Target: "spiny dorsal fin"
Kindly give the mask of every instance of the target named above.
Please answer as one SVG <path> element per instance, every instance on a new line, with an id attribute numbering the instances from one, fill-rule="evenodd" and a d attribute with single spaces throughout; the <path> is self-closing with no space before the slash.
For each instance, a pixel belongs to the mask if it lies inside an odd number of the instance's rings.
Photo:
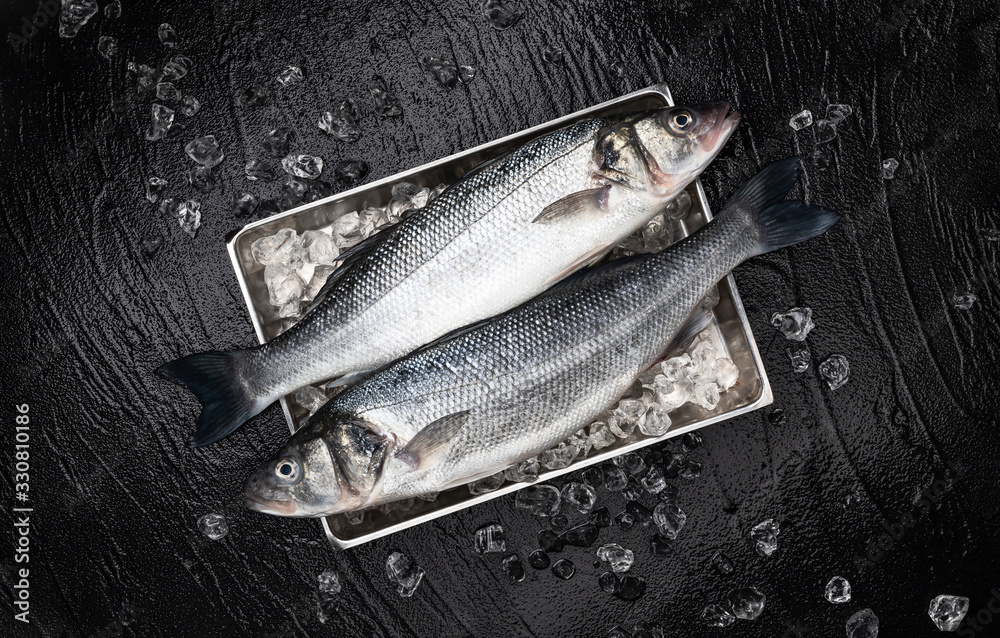
<path id="1" fill-rule="evenodd" d="M 532 223 L 550 224 L 566 219 L 594 217 L 608 212 L 608 204 L 610 189 L 610 184 L 599 188 L 586 190 L 574 193 L 549 205 L 534 219 Z"/>
<path id="2" fill-rule="evenodd" d="M 450 448 L 456 435 L 468 421 L 470 412 L 467 410 L 447 415 L 429 424 L 417 433 L 402 450 L 395 455 L 409 464 L 415 469 L 425 469 Z"/>

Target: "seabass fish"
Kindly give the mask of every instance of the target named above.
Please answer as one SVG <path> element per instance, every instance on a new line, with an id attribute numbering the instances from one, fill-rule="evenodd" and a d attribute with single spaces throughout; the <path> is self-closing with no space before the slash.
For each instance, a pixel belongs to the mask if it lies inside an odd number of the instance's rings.
<path id="1" fill-rule="evenodd" d="M 288 516 L 319 516 L 362 508 L 453 487 L 486 476 L 548 449 L 589 423 L 629 388 L 637 375 L 657 360 L 675 339 L 704 295 L 735 266 L 751 257 L 816 237 L 836 222 L 838 214 L 792 201 L 780 202 L 797 179 L 797 158 L 772 164 L 731 197 L 718 217 L 689 237 L 662 252 L 617 260 L 569 280 L 527 303 L 466 332 L 412 354 L 336 396 L 317 412 L 274 457 L 260 466 L 245 485 L 246 504 L 254 510 Z"/>
<path id="2" fill-rule="evenodd" d="M 542 292 L 568 274 L 594 260 L 642 226 L 704 169 L 728 138 L 740 119 L 727 102 L 656 110 L 617 118 L 597 118 L 580 121 L 537 139 L 465 176 L 415 215 L 359 245 L 329 279 L 312 311 L 292 328 L 264 345 L 242 350 L 194 354 L 162 366 L 157 373 L 191 389 L 205 406 L 189 445 L 196 446 L 219 440 L 283 395 L 307 384 L 372 371 L 454 330 L 512 308 Z"/>

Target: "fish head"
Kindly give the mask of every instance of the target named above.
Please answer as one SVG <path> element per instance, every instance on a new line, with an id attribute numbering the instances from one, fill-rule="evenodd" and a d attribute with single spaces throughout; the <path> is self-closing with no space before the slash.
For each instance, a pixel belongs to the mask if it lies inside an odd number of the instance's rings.
<path id="1" fill-rule="evenodd" d="M 597 174 L 607 180 L 647 194 L 652 198 L 665 201 L 675 196 L 700 174 L 722 148 L 739 122 L 740 116 L 727 101 L 665 108 L 640 114 L 611 125 L 602 131 L 596 144 L 594 158 Z"/>
<path id="2" fill-rule="evenodd" d="M 369 502 L 377 489 L 385 456 L 389 447 L 389 440 L 366 423 L 349 417 L 327 416 L 298 430 L 276 454 L 257 468 L 247 481 L 244 489 L 245 503 L 249 509 L 275 515 L 293 517 L 318 517 L 361 508 Z"/>

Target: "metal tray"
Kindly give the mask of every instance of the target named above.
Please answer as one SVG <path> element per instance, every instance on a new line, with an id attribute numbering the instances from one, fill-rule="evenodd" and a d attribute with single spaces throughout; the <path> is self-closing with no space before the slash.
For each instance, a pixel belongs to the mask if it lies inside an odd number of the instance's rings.
<path id="1" fill-rule="evenodd" d="M 263 267 L 255 263 L 249 250 L 254 240 L 291 227 L 298 232 L 328 228 L 339 215 L 371 206 L 384 206 L 390 201 L 392 185 L 405 181 L 429 188 L 454 182 L 480 163 L 521 145 L 533 138 L 584 118 L 630 112 L 673 105 L 672 97 L 666 85 L 658 84 L 525 130 L 503 138 L 247 225 L 229 239 L 227 247 L 259 341 L 263 343 L 279 334 L 281 321 L 270 304 L 263 279 Z M 714 311 L 714 340 L 727 351 L 739 370 L 739 382 L 721 395 L 720 404 L 711 412 L 690 403 L 670 413 L 673 425 L 663 437 L 647 437 L 637 430 L 630 437 L 575 461 L 565 468 L 557 470 L 541 469 L 539 481 L 550 479 L 687 432 L 769 405 L 773 398 L 763 365 L 731 274 L 719 284 L 720 301 Z M 435 501 L 416 500 L 412 509 L 385 514 L 377 510 L 367 511 L 361 524 L 351 525 L 343 514 L 320 519 L 330 543 L 340 549 L 352 547 L 519 490 L 531 483 L 505 483 L 499 490 L 473 497 L 465 486 L 442 492 Z M 682 224 L 684 237 L 709 221 L 712 217 L 700 180 L 688 187 L 693 207 Z M 283 397 L 280 401 L 291 431 L 295 431 L 309 415 Z"/>

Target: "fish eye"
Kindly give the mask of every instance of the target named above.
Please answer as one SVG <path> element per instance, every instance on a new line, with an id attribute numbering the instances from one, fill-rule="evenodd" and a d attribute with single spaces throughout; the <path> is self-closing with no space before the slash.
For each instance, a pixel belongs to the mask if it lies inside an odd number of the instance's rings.
<path id="1" fill-rule="evenodd" d="M 672 114 L 669 120 L 669 125 L 672 131 L 676 133 L 683 133 L 690 129 L 693 124 L 694 119 L 691 113 L 685 110 L 681 110 Z"/>
<path id="2" fill-rule="evenodd" d="M 298 463 L 292 458 L 285 457 L 279 460 L 275 465 L 274 471 L 276 476 L 282 480 L 291 482 L 297 480 L 300 473 Z"/>

